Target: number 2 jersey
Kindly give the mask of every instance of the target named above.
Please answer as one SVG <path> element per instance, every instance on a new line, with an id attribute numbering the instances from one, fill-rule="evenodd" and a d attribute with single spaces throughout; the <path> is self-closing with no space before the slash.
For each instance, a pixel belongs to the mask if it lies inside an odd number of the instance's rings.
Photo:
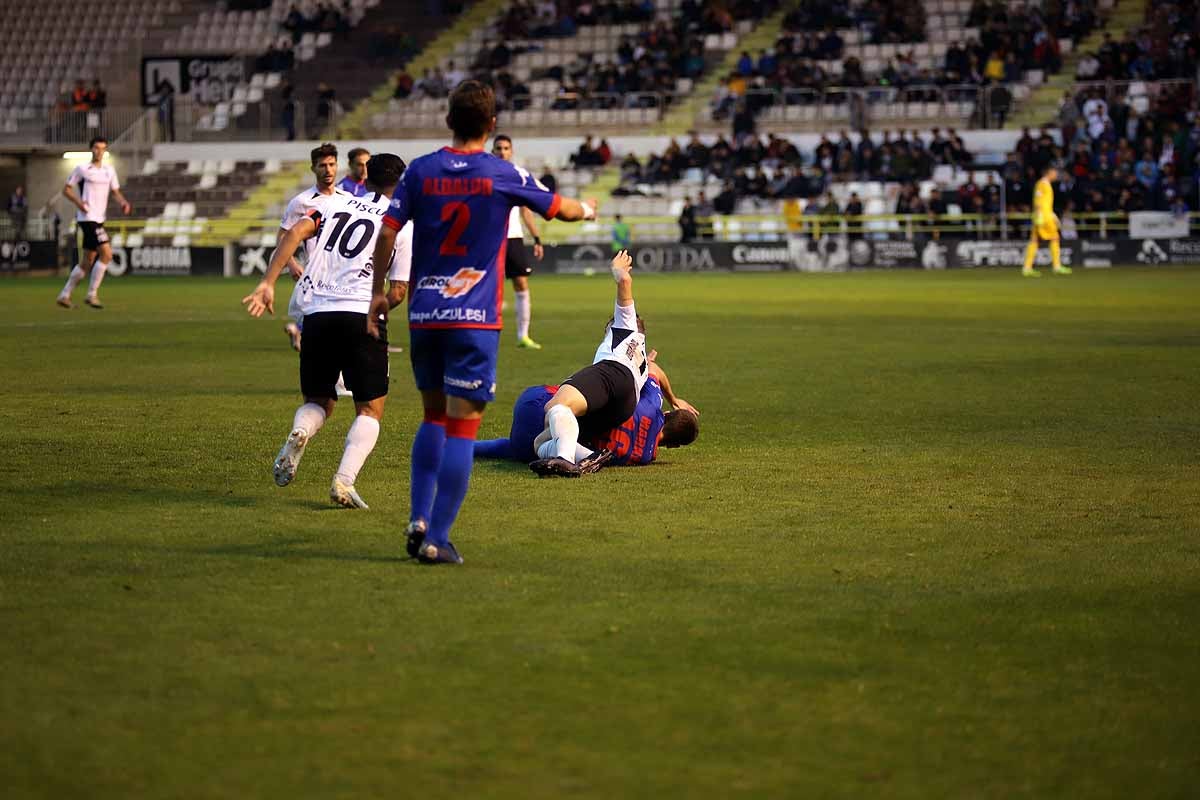
<path id="1" fill-rule="evenodd" d="M 408 293 L 410 328 L 457 328 L 500 329 L 505 260 L 510 212 L 515 205 L 527 206 L 549 220 L 556 215 L 562 200 L 524 170 L 483 151 L 463 151 L 447 147 L 411 161 L 394 194 L 383 223 L 397 230 L 410 221 L 413 227 L 412 271 Z"/>
<path id="2" fill-rule="evenodd" d="M 373 255 L 375 242 L 391 200 L 388 196 L 373 192 L 360 197 L 338 194 L 329 196 L 309 210 L 307 216 L 317 224 L 317 233 L 308 240 L 308 262 L 296 289 L 300 310 L 305 314 L 335 311 L 368 312 L 373 290 Z M 411 261 L 411 225 L 399 230 L 389 264 L 384 265 L 389 281 L 408 281 Z"/>

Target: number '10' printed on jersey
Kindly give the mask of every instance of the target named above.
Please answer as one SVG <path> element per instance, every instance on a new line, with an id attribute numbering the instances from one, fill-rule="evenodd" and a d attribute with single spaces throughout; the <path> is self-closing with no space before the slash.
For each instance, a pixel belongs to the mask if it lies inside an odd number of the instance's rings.
<path id="1" fill-rule="evenodd" d="M 374 193 L 360 197 L 334 195 L 308 213 L 317 225 L 308 261 L 298 289 L 301 293 L 300 307 L 304 314 L 327 311 L 348 311 L 367 313 L 372 295 L 374 245 L 390 200 L 384 195 Z M 390 281 L 407 280 L 411 258 L 411 229 L 399 232 L 388 268 Z"/>

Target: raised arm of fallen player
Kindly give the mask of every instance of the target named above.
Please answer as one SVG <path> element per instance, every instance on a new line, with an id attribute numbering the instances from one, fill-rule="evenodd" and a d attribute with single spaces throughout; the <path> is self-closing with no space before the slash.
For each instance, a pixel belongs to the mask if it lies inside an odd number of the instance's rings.
<path id="1" fill-rule="evenodd" d="M 273 315 L 274 285 L 283 270 L 289 263 L 301 243 L 315 234 L 318 226 L 312 217 L 305 217 L 284 234 L 273 254 L 267 272 L 253 292 L 242 299 L 242 303 L 247 306 L 248 312 L 255 317 L 260 317 L 264 311 Z"/>
<path id="2" fill-rule="evenodd" d="M 688 402 L 674 394 L 668 376 L 651 357 L 649 364 L 649 373 L 657 382 L 662 390 L 663 396 L 672 409 L 685 410 L 699 416 L 699 411 Z M 656 350 L 651 356 L 657 356 Z"/>

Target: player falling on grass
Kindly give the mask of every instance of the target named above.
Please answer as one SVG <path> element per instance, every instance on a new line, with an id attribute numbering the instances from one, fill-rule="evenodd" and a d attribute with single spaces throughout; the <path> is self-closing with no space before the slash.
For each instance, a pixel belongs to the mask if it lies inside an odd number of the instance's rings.
<path id="1" fill-rule="evenodd" d="M 590 474 L 607 465 L 644 465 L 655 461 L 659 447 L 674 448 L 691 444 L 699 434 L 699 417 L 694 407 L 674 395 L 669 379 L 656 363 L 652 351 L 648 378 L 632 416 L 619 426 L 577 445 L 576 460 L 583 474 Z M 526 463 L 536 459 L 537 438 L 544 434 L 545 406 L 558 390 L 558 385 L 535 385 L 524 390 L 513 405 L 513 416 L 508 438 L 476 441 L 474 453 L 476 458 L 506 459 Z M 664 400 L 673 408 L 664 414 L 662 405 Z"/>
<path id="2" fill-rule="evenodd" d="M 1048 241 L 1054 274 L 1071 274 L 1072 270 L 1061 263 L 1059 228 L 1059 220 L 1054 211 L 1054 202 L 1053 183 L 1058 177 L 1057 168 L 1052 165 L 1047 167 L 1042 177 L 1035 185 L 1033 200 L 1033 213 L 1031 239 L 1027 247 L 1022 275 L 1026 277 L 1040 277 L 1040 272 L 1033 267 L 1039 247 L 1039 240 Z"/>
<path id="3" fill-rule="evenodd" d="M 71 173 L 61 193 L 77 207 L 76 221 L 82 237 L 83 259 L 74 265 L 63 288 L 56 299 L 58 305 L 69 309 L 74 307 L 71 296 L 78 283 L 90 274 L 90 281 L 84 303 L 95 309 L 104 308 L 98 297 L 98 291 L 113 256 L 110 240 L 104 228 L 109 193 L 116 197 L 124 214 L 128 215 L 133 208 L 120 191 L 119 181 L 113 166 L 102 163 L 109 144 L 104 137 L 94 137 L 90 143 L 92 158 L 88 164 L 76 167 Z"/>
<path id="4" fill-rule="evenodd" d="M 273 286 L 298 247 L 306 241 L 311 245 L 307 267 L 296 291 L 305 324 L 305 343 L 300 355 L 300 382 L 305 401 L 296 411 L 291 430 L 274 464 L 275 483 L 284 487 L 292 481 L 306 446 L 333 412 L 337 396 L 334 385 L 341 373 L 353 395 L 357 415 L 347 434 L 342 460 L 332 481 L 330 496 L 335 503 L 348 508 L 369 508 L 354 488 L 357 475 L 377 441 L 388 389 L 388 362 L 385 321 L 377 321 L 375 337 L 367 334 L 367 316 L 372 297 L 374 272 L 392 281 L 386 299 L 389 307 L 399 304 L 405 296 L 411 260 L 411 225 L 392 238 L 389 249 L 377 255 L 374 246 L 394 189 L 404 169 L 404 161 L 394 154 L 378 154 L 368 161 L 367 194 L 357 198 L 340 193 L 326 198 L 289 229 L 274 253 L 267 274 L 252 293 L 243 299 L 253 317 L 273 311 Z"/>
<path id="5" fill-rule="evenodd" d="M 411 465 L 411 507 L 407 546 L 410 554 L 427 564 L 462 564 L 462 559 L 448 536 L 468 489 L 475 437 L 487 403 L 494 399 L 498 343 L 502 325 L 500 309 L 509 213 L 513 205 L 528 206 L 545 217 L 571 221 L 596 218 L 594 205 L 559 196 L 522 171 L 483 150 L 497 122 L 493 89 L 472 79 L 458 85 L 451 94 L 446 122 L 452 133 L 452 145 L 414 160 L 398 185 L 376 246 L 377 257 L 386 256 L 396 231 L 411 220 L 413 227 L 413 262 L 408 307 L 411 361 L 425 416 L 414 438 Z M 373 328 L 389 307 L 381 276 L 377 273 L 368 324 Z"/>
<path id="6" fill-rule="evenodd" d="M 310 210 L 318 206 L 324 199 L 338 194 L 350 196 L 335 185 L 338 153 L 336 146 L 330 143 L 324 143 L 310 152 L 310 167 L 316 180 L 313 186 L 298 193 L 288 202 L 277 233 L 277 246 L 292 227 L 305 218 Z M 302 344 L 302 322 L 303 314 L 296 304 L 300 280 L 305 267 L 293 256 L 287 261 L 287 267 L 292 279 L 298 283 L 293 289 L 288 309 L 290 321 L 284 326 L 292 348 L 300 352 Z M 311 243 L 306 243 L 305 254 L 311 256 Z"/>
<path id="7" fill-rule="evenodd" d="M 360 197 L 368 193 L 366 187 L 366 166 L 371 154 L 366 148 L 357 147 L 350 150 L 347 156 L 349 172 L 337 184 L 338 188 L 345 192 L 354 196 Z"/>
<path id="8" fill-rule="evenodd" d="M 545 426 L 535 443 L 538 457 L 529 467 L 541 477 L 577 477 L 593 465 L 579 462 L 579 440 L 597 435 L 617 427 L 633 415 L 650 372 L 643 320 L 637 315 L 633 296 L 631 270 L 633 258 L 623 249 L 612 258 L 611 271 L 617 286 L 613 317 L 608 323 L 592 364 L 569 377 L 545 406 Z"/>
<path id="9" fill-rule="evenodd" d="M 529 276 L 534 271 L 525 245 L 521 226 L 523 222 L 534 240 L 533 257 L 541 262 L 544 253 L 534 215 L 527 207 L 514 206 L 510 212 L 506 248 L 505 277 L 511 280 L 513 285 L 517 344 L 519 348 L 541 349 L 541 345 L 532 339 L 529 334 L 531 315 L 531 298 L 529 288 Z M 492 154 L 512 164 L 513 150 L 511 138 L 506 135 L 496 135 L 493 140 Z"/>

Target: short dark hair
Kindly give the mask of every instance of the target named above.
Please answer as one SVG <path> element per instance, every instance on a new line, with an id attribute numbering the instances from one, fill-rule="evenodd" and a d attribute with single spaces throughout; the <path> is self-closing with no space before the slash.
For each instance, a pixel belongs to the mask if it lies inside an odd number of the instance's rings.
<path id="1" fill-rule="evenodd" d="M 669 448 L 679 447 L 688 445 L 695 441 L 699 433 L 699 420 L 697 415 L 690 411 L 682 409 L 676 409 L 665 414 L 660 445 Z"/>
<path id="2" fill-rule="evenodd" d="M 94 136 L 89 143 L 89 149 L 93 147 L 98 143 L 103 143 L 107 145 L 109 143 L 107 138 L 103 136 Z"/>
<path id="3" fill-rule="evenodd" d="M 348 162 L 354 162 L 360 155 L 370 155 L 369 151 L 365 148 L 357 147 L 350 150 L 347 154 Z"/>
<path id="4" fill-rule="evenodd" d="M 451 92 L 449 100 L 449 109 L 446 119 L 447 125 L 457 138 L 464 140 L 477 139 L 487 134 L 496 115 L 495 95 L 491 87 L 477 80 L 465 80 Z"/>
<path id="5" fill-rule="evenodd" d="M 505 134 L 497 134 L 493 139 L 493 146 L 498 143 L 502 141 L 507 141 L 511 147 L 512 142 L 512 138 Z"/>
<path id="6" fill-rule="evenodd" d="M 367 163 L 367 182 L 377 188 L 386 188 L 395 186 L 406 168 L 406 164 L 402 158 L 397 155 L 389 153 L 379 153 L 372 156 Z"/>
<path id="7" fill-rule="evenodd" d="M 315 167 L 322 159 L 332 156 L 336 161 L 338 154 L 337 148 L 334 144 L 326 142 L 313 149 L 310 154 L 311 166 Z"/>

